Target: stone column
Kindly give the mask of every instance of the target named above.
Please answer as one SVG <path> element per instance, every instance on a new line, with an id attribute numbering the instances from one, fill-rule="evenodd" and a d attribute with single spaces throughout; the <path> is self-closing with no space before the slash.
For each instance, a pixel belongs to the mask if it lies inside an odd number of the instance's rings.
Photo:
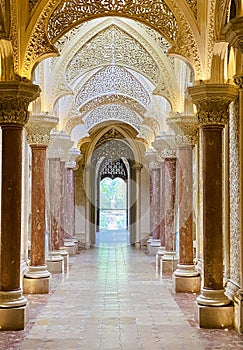
<path id="1" fill-rule="evenodd" d="M 197 113 L 200 126 L 200 144 L 202 151 L 202 167 L 203 177 L 202 181 L 203 193 L 203 265 L 204 278 L 203 285 L 200 296 L 196 299 L 195 310 L 195 317 L 200 327 L 213 328 L 221 328 L 223 323 L 224 327 L 232 326 L 233 318 L 233 307 L 229 306 L 230 300 L 226 297 L 223 285 L 223 210 L 222 206 L 223 200 L 223 137 L 224 125 L 228 122 L 229 110 L 229 104 L 237 95 L 237 90 L 233 85 L 215 84 L 201 84 L 188 89 L 193 101 L 197 108 Z"/>
<path id="2" fill-rule="evenodd" d="M 163 158 L 161 162 L 160 173 L 160 215 L 160 233 L 161 247 L 165 248 L 165 162 Z"/>
<path id="3" fill-rule="evenodd" d="M 74 175 L 73 171 L 76 166 L 76 162 L 66 162 L 65 164 L 66 174 L 65 179 L 66 177 L 65 188 L 65 202 L 64 223 L 64 238 L 73 240 L 74 239 L 75 221 L 75 196 L 74 179 Z"/>
<path id="4" fill-rule="evenodd" d="M 44 115 L 32 116 L 26 126 L 27 134 L 27 140 L 31 148 L 32 156 L 32 177 L 31 200 L 32 213 L 31 218 L 31 258 L 29 270 L 24 277 L 23 289 L 25 294 L 39 294 L 48 293 L 50 288 L 50 274 L 47 269 L 45 253 L 46 249 L 45 243 L 46 241 L 46 189 L 45 179 L 46 175 L 46 150 L 50 140 L 50 131 L 58 123 L 58 118 L 50 117 Z"/>
<path id="5" fill-rule="evenodd" d="M 197 134 L 198 125 L 195 117 L 184 116 L 180 117 L 175 117 L 167 118 L 167 123 L 173 128 L 176 134 L 177 148 L 177 186 L 177 220 L 179 235 L 179 263 L 176 270 L 173 274 L 173 287 L 176 292 L 200 292 L 200 277 L 194 266 L 193 255 L 193 147 L 197 142 L 198 139 Z"/>
<path id="6" fill-rule="evenodd" d="M 38 86 L 34 85 L 26 79 L 18 80 L 19 81 L 0 82 L 0 124 L 2 128 L 2 181 L 1 204 L 1 241 L 0 264 L 1 268 L 0 281 L 0 326 L 1 330 L 19 330 L 24 328 L 26 319 L 26 308 L 27 300 L 22 294 L 20 286 L 21 222 L 21 214 L 22 152 L 22 134 L 23 126 L 27 123 L 29 115 L 28 110 L 29 103 L 38 97 L 40 90 Z"/>
<path id="7" fill-rule="evenodd" d="M 155 240 L 159 240 L 160 242 L 160 164 L 158 163 L 152 162 L 154 163 L 150 163 L 150 225 L 151 235 L 154 241 Z"/>
<path id="8" fill-rule="evenodd" d="M 134 168 L 135 172 L 136 192 L 135 196 L 136 200 L 135 205 L 135 229 L 136 233 L 135 248 L 140 248 L 141 240 L 141 228 L 140 224 L 141 214 L 141 172 L 142 166 L 140 163 L 136 162 L 134 162 L 132 166 Z"/>

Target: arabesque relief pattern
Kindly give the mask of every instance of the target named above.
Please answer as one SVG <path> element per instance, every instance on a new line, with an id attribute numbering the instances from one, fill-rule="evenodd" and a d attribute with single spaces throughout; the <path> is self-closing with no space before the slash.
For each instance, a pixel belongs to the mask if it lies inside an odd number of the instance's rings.
<path id="1" fill-rule="evenodd" d="M 85 117 L 84 122 L 87 128 L 87 130 L 89 130 L 95 125 L 102 122 L 103 121 L 120 120 L 131 125 L 136 129 L 139 130 L 141 120 L 137 114 L 135 112 L 128 108 L 122 105 L 115 104 L 111 104 L 109 105 L 105 105 L 100 107 L 96 109 L 90 113 Z"/>
<path id="2" fill-rule="evenodd" d="M 75 101 L 78 108 L 79 108 L 87 101 L 97 96 L 104 94 L 111 94 L 115 93 L 120 94 L 124 94 L 132 97 L 139 102 L 145 106 L 149 105 L 151 101 L 148 93 L 141 83 L 130 73 L 125 69 L 121 67 L 117 66 L 109 66 L 102 69 L 87 81 L 77 93 Z"/>
<path id="3" fill-rule="evenodd" d="M 239 166 L 239 103 L 237 99 L 231 106 L 230 110 L 229 127 L 229 132 L 230 138 L 229 143 L 230 175 L 229 179 L 230 193 L 230 252 L 231 261 L 230 272 L 230 279 L 240 285 L 240 247 L 239 243 L 240 239 L 240 224 L 239 220 L 240 216 L 240 186 L 239 179 L 240 179 Z"/>
<path id="4" fill-rule="evenodd" d="M 158 83 L 159 73 L 159 69 L 154 60 L 151 56 L 137 40 L 130 36 L 115 25 L 112 25 L 85 43 L 68 64 L 66 72 L 66 78 L 69 83 L 79 75 L 83 73 L 88 69 L 94 68 L 101 65 L 110 65 L 112 62 L 121 66 L 125 65 L 134 69 L 142 73 L 150 79 L 156 84 Z"/>
<path id="5" fill-rule="evenodd" d="M 83 1 L 75 0 L 73 1 L 61 1 L 59 5 L 51 15 L 48 27 L 48 35 L 51 41 L 54 42 L 69 28 L 79 23 L 82 18 L 88 20 L 92 18 L 111 15 L 111 14 L 129 17 L 135 19 L 136 16 L 141 21 L 156 28 L 164 34 L 167 39 L 171 42 L 175 41 L 177 35 L 178 27 L 175 16 L 166 4 L 165 1 L 145 0 L 143 2 L 136 0 L 132 1 L 128 0 L 113 0 L 93 1 L 92 3 L 89 1 Z"/>

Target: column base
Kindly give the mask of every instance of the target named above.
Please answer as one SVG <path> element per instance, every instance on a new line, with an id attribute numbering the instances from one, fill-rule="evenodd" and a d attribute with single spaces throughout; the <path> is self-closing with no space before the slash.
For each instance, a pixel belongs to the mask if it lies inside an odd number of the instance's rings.
<path id="1" fill-rule="evenodd" d="M 178 257 L 177 257 L 175 252 L 165 252 L 165 253 L 162 257 L 160 263 L 161 263 L 160 268 L 161 274 L 167 273 L 171 273 L 171 274 L 176 270 L 178 262 Z"/>
<path id="2" fill-rule="evenodd" d="M 63 257 L 64 267 L 64 271 L 67 271 L 69 267 L 69 254 L 65 246 L 64 247 L 60 247 L 59 252 L 59 254 Z"/>
<path id="3" fill-rule="evenodd" d="M 234 324 L 234 310 L 233 305 L 219 306 L 206 306 L 198 304 L 195 300 L 194 309 L 194 317 L 200 328 L 221 329 L 229 328 L 233 328 Z"/>
<path id="4" fill-rule="evenodd" d="M 151 255 L 155 256 L 159 248 L 160 246 L 161 248 L 161 240 L 159 239 L 152 239 L 150 243 L 148 243 L 148 251 L 149 255 Z"/>
<path id="5" fill-rule="evenodd" d="M 201 290 L 201 294 L 197 297 L 196 301 L 199 305 L 206 306 L 214 306 L 212 307 L 221 306 L 226 306 L 230 304 L 231 302 L 231 300 L 225 295 L 225 291 L 224 289 L 220 290 L 214 290 L 203 288 Z"/>
<path id="6" fill-rule="evenodd" d="M 141 245 L 140 247 L 140 242 L 135 242 L 135 247 L 136 249 L 140 249 Z"/>
<path id="7" fill-rule="evenodd" d="M 48 271 L 52 273 L 52 274 L 61 273 L 64 271 L 64 262 L 63 258 L 60 254 L 59 252 L 59 255 L 52 254 L 55 252 L 51 252 L 51 254 L 46 260 L 47 265 L 48 269 Z"/>
<path id="8" fill-rule="evenodd" d="M 237 331 L 242 334 L 243 332 L 243 290 L 240 290 L 240 288 L 236 296 L 234 298 L 234 307 L 235 313 L 234 322 L 234 326 Z"/>
<path id="9" fill-rule="evenodd" d="M 72 241 L 65 241 L 64 243 L 64 247 L 61 248 L 65 249 L 68 252 L 69 256 L 75 256 L 76 254 L 76 246 L 74 242 Z"/>
<path id="10" fill-rule="evenodd" d="M 200 275 L 196 276 L 189 277 L 181 276 L 176 276 L 174 272 L 173 274 L 172 281 L 172 285 L 175 292 L 178 293 L 197 293 L 200 291 L 201 285 L 201 279 Z"/>
<path id="11" fill-rule="evenodd" d="M 6 331 L 23 330 L 25 326 L 26 322 L 27 315 L 26 311 L 27 307 L 27 300 L 22 294 L 22 290 L 16 291 L 5 291 L 7 292 L 0 291 L 0 331 Z"/>
<path id="12" fill-rule="evenodd" d="M 0 330 L 3 331 L 14 331 L 23 330 L 25 327 L 27 318 L 27 314 L 26 310 L 27 306 L 21 306 L 23 307 L 11 308 L 0 308 Z"/>
<path id="13" fill-rule="evenodd" d="M 50 279 L 51 275 L 49 271 L 47 269 L 47 265 L 43 265 L 45 266 L 31 266 L 29 267 L 29 271 L 24 275 L 23 284 L 23 288 L 24 294 L 45 294 L 49 293 L 50 289 Z"/>
<path id="14" fill-rule="evenodd" d="M 157 249 L 156 258 L 156 271 L 158 272 L 160 270 L 161 264 L 161 260 L 163 256 L 165 253 L 165 248 L 163 247 L 159 247 L 158 251 Z"/>

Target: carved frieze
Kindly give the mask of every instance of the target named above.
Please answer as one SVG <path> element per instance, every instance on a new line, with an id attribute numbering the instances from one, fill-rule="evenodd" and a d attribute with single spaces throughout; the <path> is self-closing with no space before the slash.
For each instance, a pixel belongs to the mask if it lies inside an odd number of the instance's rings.
<path id="1" fill-rule="evenodd" d="M 22 126 L 26 124 L 29 118 L 29 114 L 28 109 L 29 104 L 39 96 L 40 90 L 39 86 L 32 84 L 29 80 L 25 79 L 20 79 L 19 81 L 5 82 L 0 82 L 0 124 L 13 124 Z"/>

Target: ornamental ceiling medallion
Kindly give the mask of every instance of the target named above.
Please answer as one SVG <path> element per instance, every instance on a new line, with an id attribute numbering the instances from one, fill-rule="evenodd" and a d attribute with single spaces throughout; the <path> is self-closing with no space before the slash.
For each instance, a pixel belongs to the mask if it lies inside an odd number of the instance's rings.
<path id="1" fill-rule="evenodd" d="M 51 17 L 50 17 L 47 30 L 49 38 L 53 43 L 66 32 L 85 20 L 107 16 L 118 16 L 125 17 L 140 21 L 156 29 L 163 34 L 169 42 L 174 42 L 176 39 L 178 28 L 177 22 L 175 16 L 164 1 L 150 0 L 145 0 L 142 2 L 139 0 L 116 0 L 86 1 L 75 0 L 71 1 L 60 1 L 59 4 L 52 13 Z"/>

